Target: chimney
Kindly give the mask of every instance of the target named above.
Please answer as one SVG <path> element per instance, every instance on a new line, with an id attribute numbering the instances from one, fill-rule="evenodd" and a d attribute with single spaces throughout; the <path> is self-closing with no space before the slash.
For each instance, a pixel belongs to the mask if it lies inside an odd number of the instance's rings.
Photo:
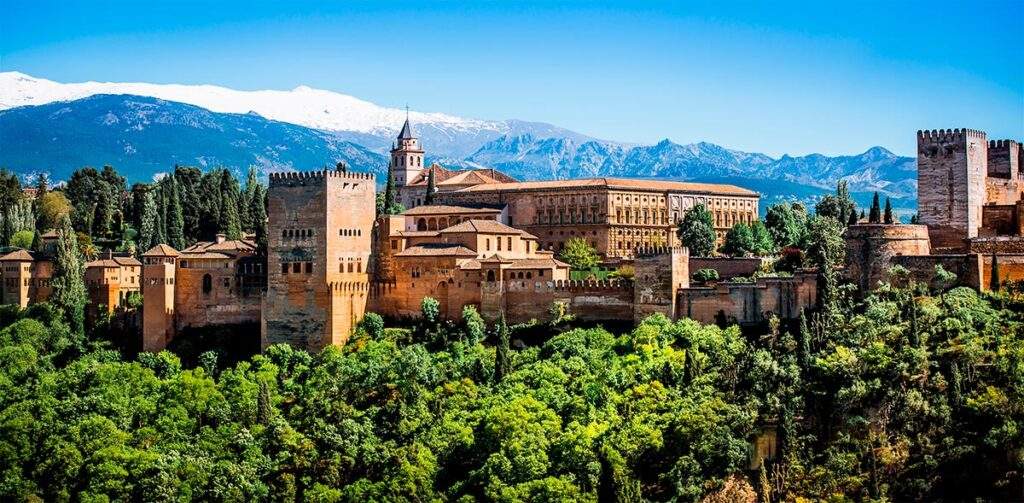
<path id="1" fill-rule="evenodd" d="M 223 233 L 218 233 L 215 240 L 217 244 L 219 244 L 224 243 L 226 239 L 226 235 Z"/>

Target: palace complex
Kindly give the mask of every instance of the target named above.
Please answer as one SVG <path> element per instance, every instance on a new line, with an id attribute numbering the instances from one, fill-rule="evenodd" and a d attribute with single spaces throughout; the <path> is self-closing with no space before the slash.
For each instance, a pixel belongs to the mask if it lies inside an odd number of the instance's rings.
<path id="1" fill-rule="evenodd" d="M 749 279 L 764 265 L 761 258 L 691 257 L 678 241 L 675 229 L 688 209 L 701 203 L 711 211 L 719 238 L 733 225 L 757 220 L 759 194 L 730 185 L 615 178 L 595 178 L 553 181 L 519 181 L 495 169 L 451 170 L 435 164 L 424 167 L 424 151 L 407 120 L 390 152 L 389 175 L 394 178 L 396 197 L 407 209 L 399 215 L 376 215 L 377 179 L 372 175 L 342 169 L 269 175 L 267 257 L 262 257 L 253 241 L 217 239 L 176 250 L 164 244 L 142 253 L 142 261 L 110 254 L 87 264 L 86 275 L 93 313 L 102 305 L 110 313 L 122 308 L 135 291 L 143 293 L 142 349 L 157 352 L 188 331 L 205 327 L 234 327 L 241 335 L 260 333 L 262 346 L 284 343 L 311 350 L 344 343 L 367 311 L 394 318 L 418 316 L 423 298 L 437 299 L 442 316 L 459 320 L 466 305 L 475 307 L 487 321 L 503 315 L 512 323 L 549 319 L 553 304 L 583 320 L 634 322 L 654 313 L 706 322 L 762 323 L 771 315 L 792 319 L 817 303 L 817 271 Z M 1000 280 L 1024 278 L 1022 147 L 1013 141 L 986 141 L 984 133 L 967 130 L 919 132 L 920 225 L 860 224 L 847 228 L 847 275 L 863 292 L 886 280 L 891 267 L 898 264 L 927 281 L 938 264 L 956 273 L 961 284 L 987 288 L 993 259 L 999 261 Z M 48 253 L 19 250 L 0 256 L 3 302 L 24 305 L 48 298 L 53 264 Z M 634 280 L 575 281 L 557 254 L 572 237 L 589 241 L 605 262 L 633 267 Z M 715 268 L 724 280 L 704 285 L 691 283 L 691 271 Z"/>

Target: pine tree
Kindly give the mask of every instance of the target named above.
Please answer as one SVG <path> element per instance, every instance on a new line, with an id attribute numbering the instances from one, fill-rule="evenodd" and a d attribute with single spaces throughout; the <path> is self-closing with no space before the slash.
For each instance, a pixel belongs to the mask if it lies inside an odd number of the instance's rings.
<path id="1" fill-rule="evenodd" d="M 895 223 L 891 201 L 887 196 L 885 204 L 883 222 L 886 224 L 893 224 Z"/>
<path id="2" fill-rule="evenodd" d="M 494 377 L 496 383 L 500 382 L 511 372 L 510 334 L 505 318 L 504 313 L 502 313 L 497 324 L 496 329 L 498 339 L 498 343 L 496 347 L 496 355 Z"/>
<path id="3" fill-rule="evenodd" d="M 873 198 L 872 204 L 870 208 L 869 219 L 869 223 L 876 224 L 881 223 L 881 211 L 878 192 L 875 192 Z"/>
<path id="4" fill-rule="evenodd" d="M 430 205 L 434 203 L 434 197 L 436 190 L 435 178 L 435 174 L 433 169 L 428 169 L 428 179 L 426 193 L 424 201 L 425 205 Z"/>
<path id="5" fill-rule="evenodd" d="M 165 189 L 167 193 L 166 198 L 168 206 L 166 212 L 166 228 L 167 242 L 173 248 L 180 250 L 186 246 L 184 234 L 184 221 L 182 207 L 177 182 L 173 176 L 168 176 Z"/>
<path id="6" fill-rule="evenodd" d="M 53 269 L 51 302 L 62 311 L 74 334 L 84 334 L 84 309 L 88 300 L 84 280 L 84 267 L 78 247 L 77 237 L 72 227 L 70 219 L 66 216 L 58 233 L 57 246 Z"/>
<path id="7" fill-rule="evenodd" d="M 992 262 L 990 274 L 990 282 L 989 287 L 991 291 L 996 292 L 1000 291 L 1000 274 L 998 260 L 997 255 L 993 252 L 992 258 Z"/>
<path id="8" fill-rule="evenodd" d="M 151 190 L 143 195 L 142 220 L 138 241 L 140 252 L 145 252 L 160 243 L 157 236 L 157 229 L 158 221 L 156 204 L 154 195 Z"/>

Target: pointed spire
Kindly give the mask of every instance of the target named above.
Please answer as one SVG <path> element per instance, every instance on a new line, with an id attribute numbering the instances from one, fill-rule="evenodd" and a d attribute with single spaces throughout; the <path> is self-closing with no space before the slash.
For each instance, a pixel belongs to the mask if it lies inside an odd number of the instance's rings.
<path id="1" fill-rule="evenodd" d="M 413 136 L 410 124 L 409 119 L 407 118 L 398 136 L 398 140 L 407 139 L 412 139 Z"/>

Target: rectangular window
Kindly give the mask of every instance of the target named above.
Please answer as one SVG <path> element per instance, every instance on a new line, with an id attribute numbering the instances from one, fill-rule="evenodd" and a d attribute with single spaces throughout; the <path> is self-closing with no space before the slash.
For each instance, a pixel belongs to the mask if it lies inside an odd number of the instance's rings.
<path id="1" fill-rule="evenodd" d="M 293 263 L 292 272 L 295 273 L 301 273 L 301 263 L 299 262 L 295 262 Z"/>
<path id="2" fill-rule="evenodd" d="M 347 272 L 352 273 L 353 271 L 353 264 L 352 262 L 348 262 Z"/>
<path id="3" fill-rule="evenodd" d="M 306 262 L 305 265 L 305 273 L 310 275 L 313 271 L 313 263 L 311 262 Z"/>
<path id="4" fill-rule="evenodd" d="M 281 264 L 282 274 L 288 274 L 289 270 L 289 264 L 285 262 L 282 262 Z"/>
<path id="5" fill-rule="evenodd" d="M 508 237 L 507 240 L 507 249 L 508 251 L 512 251 L 512 237 Z"/>
<path id="6" fill-rule="evenodd" d="M 391 240 L 391 249 L 393 250 L 397 249 L 397 240 Z"/>

